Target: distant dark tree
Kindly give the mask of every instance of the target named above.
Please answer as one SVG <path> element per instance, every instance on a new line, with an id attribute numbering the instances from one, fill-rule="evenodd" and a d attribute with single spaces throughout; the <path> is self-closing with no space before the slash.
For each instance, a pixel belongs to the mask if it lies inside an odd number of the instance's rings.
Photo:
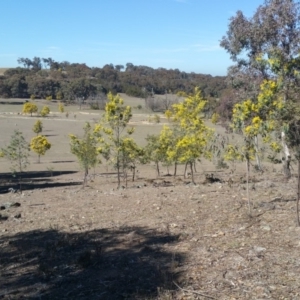
<path id="1" fill-rule="evenodd" d="M 6 87 L 6 91 L 10 90 L 9 91 L 9 97 L 16 98 L 21 98 L 28 97 L 27 86 L 27 84 L 25 76 L 16 74 L 3 81 L 5 82 Z"/>
<path id="2" fill-rule="evenodd" d="M 97 87 L 90 82 L 90 80 L 81 78 L 82 79 L 77 79 L 72 81 L 68 86 L 67 94 L 70 99 L 75 100 L 77 101 L 80 108 L 85 102 L 85 100 L 87 100 L 89 96 L 96 95 L 97 93 Z"/>
<path id="3" fill-rule="evenodd" d="M 32 77 L 27 78 L 28 85 L 28 89 L 27 92 L 31 95 L 35 95 L 36 98 L 46 99 L 44 98 L 51 96 L 54 100 L 56 96 L 56 94 L 60 88 L 61 87 L 59 82 L 51 79 L 39 78 L 35 76 L 30 76 Z"/>
<path id="4" fill-rule="evenodd" d="M 5 81 L 4 77 L 0 77 L 0 96 L 4 98 L 10 98 L 11 96 L 11 92 L 10 88 L 6 82 Z"/>
<path id="5" fill-rule="evenodd" d="M 17 61 L 18 63 L 23 65 L 25 68 L 30 69 L 30 68 L 35 71 L 41 70 L 42 68 L 42 62 L 41 58 L 37 57 L 34 57 L 33 60 L 31 60 L 28 58 L 19 58 Z"/>
<path id="6" fill-rule="evenodd" d="M 32 61 L 32 69 L 36 71 L 41 70 L 42 68 L 42 62 L 41 58 L 37 57 L 34 57 Z"/>
<path id="7" fill-rule="evenodd" d="M 109 69 L 114 70 L 114 65 L 112 64 L 107 64 L 103 66 L 103 69 Z"/>
<path id="8" fill-rule="evenodd" d="M 126 63 L 126 67 L 125 71 L 128 72 L 129 71 L 133 71 L 134 69 L 134 65 L 131 63 Z"/>
<path id="9" fill-rule="evenodd" d="M 124 66 L 122 65 L 115 65 L 115 69 L 120 72 L 123 68 L 124 70 Z"/>
<path id="10" fill-rule="evenodd" d="M 56 70 L 59 69 L 60 65 L 60 64 L 51 58 L 42 58 L 42 60 L 47 67 L 48 65 L 48 68 L 52 70 Z"/>
<path id="11" fill-rule="evenodd" d="M 49 70 L 50 68 L 51 63 L 48 61 L 53 59 L 52 58 L 42 58 L 42 60 L 44 64 L 44 65 L 46 69 L 48 65 Z"/>
<path id="12" fill-rule="evenodd" d="M 30 74 L 32 72 L 28 69 L 23 68 L 19 67 L 16 67 L 18 68 L 13 68 L 7 69 L 4 73 L 4 77 L 7 78 L 11 77 L 17 74 L 18 75 L 26 76 Z"/>
<path id="13" fill-rule="evenodd" d="M 90 76 L 91 74 L 91 70 L 86 64 L 82 64 L 74 63 L 75 64 L 66 65 L 65 68 L 66 73 L 67 71 L 67 76 L 72 79 L 79 78 L 86 78 Z"/>
<path id="14" fill-rule="evenodd" d="M 28 58 L 19 58 L 17 61 L 18 63 L 22 65 L 26 68 L 29 69 L 32 65 L 32 61 Z"/>
<path id="15" fill-rule="evenodd" d="M 60 63 L 59 66 L 64 72 L 66 70 L 69 65 L 70 67 L 70 62 L 66 61 L 64 61 Z"/>

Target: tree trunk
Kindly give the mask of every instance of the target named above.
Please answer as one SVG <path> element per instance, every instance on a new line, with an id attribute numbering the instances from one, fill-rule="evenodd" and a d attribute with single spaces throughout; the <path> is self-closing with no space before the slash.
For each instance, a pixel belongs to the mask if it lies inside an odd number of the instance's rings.
<path id="1" fill-rule="evenodd" d="M 85 168 L 85 171 L 83 183 L 83 187 L 84 189 L 87 183 L 88 169 L 89 168 Z"/>
<path id="2" fill-rule="evenodd" d="M 174 178 L 177 174 L 177 162 L 175 162 L 174 169 Z"/>
<path id="3" fill-rule="evenodd" d="M 169 166 L 170 165 L 165 166 L 167 167 L 167 175 L 170 175 Z"/>
<path id="4" fill-rule="evenodd" d="M 125 181 L 125 185 L 127 189 L 128 184 L 127 171 L 126 167 L 125 169 L 124 167 L 123 172 Z"/>
<path id="5" fill-rule="evenodd" d="M 157 176 L 158 178 L 160 175 L 159 162 L 156 162 Z"/>
<path id="6" fill-rule="evenodd" d="M 193 162 L 190 162 L 191 176 L 193 184 L 195 184 L 194 177 L 193 164 Z"/>
<path id="7" fill-rule="evenodd" d="M 132 179 L 133 183 L 135 181 L 135 177 L 136 167 L 134 164 L 133 167 Z"/>
<path id="8" fill-rule="evenodd" d="M 196 161 L 193 162 L 194 172 L 197 173 L 196 165 Z"/>
<path id="9" fill-rule="evenodd" d="M 256 161 L 256 165 L 259 171 L 263 171 L 262 169 L 261 162 L 258 152 L 259 152 L 258 143 L 258 138 L 256 135 L 254 138 L 255 155 Z"/>
<path id="10" fill-rule="evenodd" d="M 184 174 L 184 178 L 186 178 L 187 169 L 188 163 L 186 163 L 185 166 Z"/>
<path id="11" fill-rule="evenodd" d="M 250 161 L 248 158 L 246 161 L 246 175 L 247 179 L 246 177 L 247 187 L 247 197 L 248 203 L 249 215 L 251 215 L 251 205 L 250 201 L 249 188 L 249 179 L 250 165 Z"/>
<path id="12" fill-rule="evenodd" d="M 298 184 L 297 199 L 296 208 L 297 216 L 297 220 L 298 226 L 300 226 L 299 211 L 299 206 L 300 190 L 300 159 L 298 156 Z"/>
<path id="13" fill-rule="evenodd" d="M 117 166 L 116 164 L 117 170 L 118 183 L 118 187 L 119 189 L 121 185 L 120 172 L 120 162 L 119 153 L 117 153 Z"/>
<path id="14" fill-rule="evenodd" d="M 291 160 L 291 156 L 287 145 L 285 141 L 285 133 L 283 132 L 282 131 L 281 136 L 283 152 L 283 156 L 282 160 L 283 166 L 283 171 L 286 178 L 290 178 L 291 176 L 290 164 Z"/>

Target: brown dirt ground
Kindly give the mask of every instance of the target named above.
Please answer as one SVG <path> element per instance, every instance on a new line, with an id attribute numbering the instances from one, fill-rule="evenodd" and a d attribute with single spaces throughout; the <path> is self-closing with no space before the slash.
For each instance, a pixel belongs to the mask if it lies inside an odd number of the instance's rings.
<path id="1" fill-rule="evenodd" d="M 279 170 L 281 166 L 268 166 L 266 173 L 252 173 L 250 191 L 252 202 L 252 215 L 248 213 L 246 194 L 245 175 L 242 169 L 232 175 L 228 170 L 215 172 L 207 162 L 197 166 L 196 185 L 181 176 L 174 177 L 166 175 L 156 178 L 154 168 L 149 166 L 139 167 L 139 175 L 135 182 L 130 181 L 127 188 L 117 189 L 117 177 L 110 168 L 97 169 L 84 190 L 81 186 L 82 173 L 78 172 L 74 158 L 65 154 L 61 144 L 59 150 L 55 150 L 43 159 L 44 164 L 33 164 L 23 177 L 22 191 L 7 192 L 9 187 L 18 188 L 17 179 L 11 177 L 5 164 L 1 164 L 0 183 L 0 216 L 0 299 L 229 299 L 300 299 L 300 229 L 296 223 L 296 177 L 286 181 Z M 17 122 L 29 134 L 33 119 L 21 119 L 14 115 L 1 118 L 2 127 Z M 67 131 L 57 132 L 57 122 L 47 124 L 53 131 L 53 138 L 61 139 Z M 212 172 L 221 180 L 213 183 L 205 180 L 205 174 Z M 55 169 L 44 170 L 56 158 Z M 180 167 L 179 174 L 184 172 Z"/>

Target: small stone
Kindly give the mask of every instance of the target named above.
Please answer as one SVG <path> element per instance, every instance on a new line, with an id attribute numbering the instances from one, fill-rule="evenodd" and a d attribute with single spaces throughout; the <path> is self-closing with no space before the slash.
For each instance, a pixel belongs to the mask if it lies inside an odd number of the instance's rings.
<path id="1" fill-rule="evenodd" d="M 171 228 L 175 228 L 179 226 L 175 223 L 171 223 L 170 226 Z"/>
<path id="2" fill-rule="evenodd" d="M 261 254 L 261 253 L 266 251 L 266 248 L 258 246 L 254 246 L 253 248 L 254 250 L 257 254 Z"/>
<path id="3" fill-rule="evenodd" d="M 270 231 L 271 229 L 272 228 L 268 225 L 263 225 L 265 226 L 261 226 L 261 229 L 265 231 Z"/>
<path id="4" fill-rule="evenodd" d="M 198 239 L 195 237 L 194 237 L 189 241 L 194 242 L 198 242 Z"/>

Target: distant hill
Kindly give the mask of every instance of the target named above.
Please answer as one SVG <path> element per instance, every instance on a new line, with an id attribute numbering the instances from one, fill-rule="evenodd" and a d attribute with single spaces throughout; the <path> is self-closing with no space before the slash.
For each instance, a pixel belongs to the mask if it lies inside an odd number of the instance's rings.
<path id="1" fill-rule="evenodd" d="M 57 62 L 50 58 L 44 58 L 34 57 L 34 59 L 24 58 L 19 58 L 18 63 L 24 67 L 12 68 L 0 68 L 0 96 L 8 98 L 26 98 L 30 97 L 40 99 L 50 98 L 61 100 L 67 100 L 86 99 L 90 97 L 94 98 L 101 94 L 105 94 L 110 91 L 114 93 L 124 93 L 130 96 L 145 98 L 155 95 L 161 95 L 176 94 L 179 92 L 192 93 L 196 86 L 200 87 L 204 97 L 208 99 L 219 99 L 228 88 L 225 81 L 226 76 L 212 76 L 207 74 L 187 73 L 177 69 L 153 68 L 141 65 L 137 66 L 127 62 L 126 66 L 120 65 L 107 64 L 101 68 L 97 67 L 90 67 L 83 63 Z"/>

